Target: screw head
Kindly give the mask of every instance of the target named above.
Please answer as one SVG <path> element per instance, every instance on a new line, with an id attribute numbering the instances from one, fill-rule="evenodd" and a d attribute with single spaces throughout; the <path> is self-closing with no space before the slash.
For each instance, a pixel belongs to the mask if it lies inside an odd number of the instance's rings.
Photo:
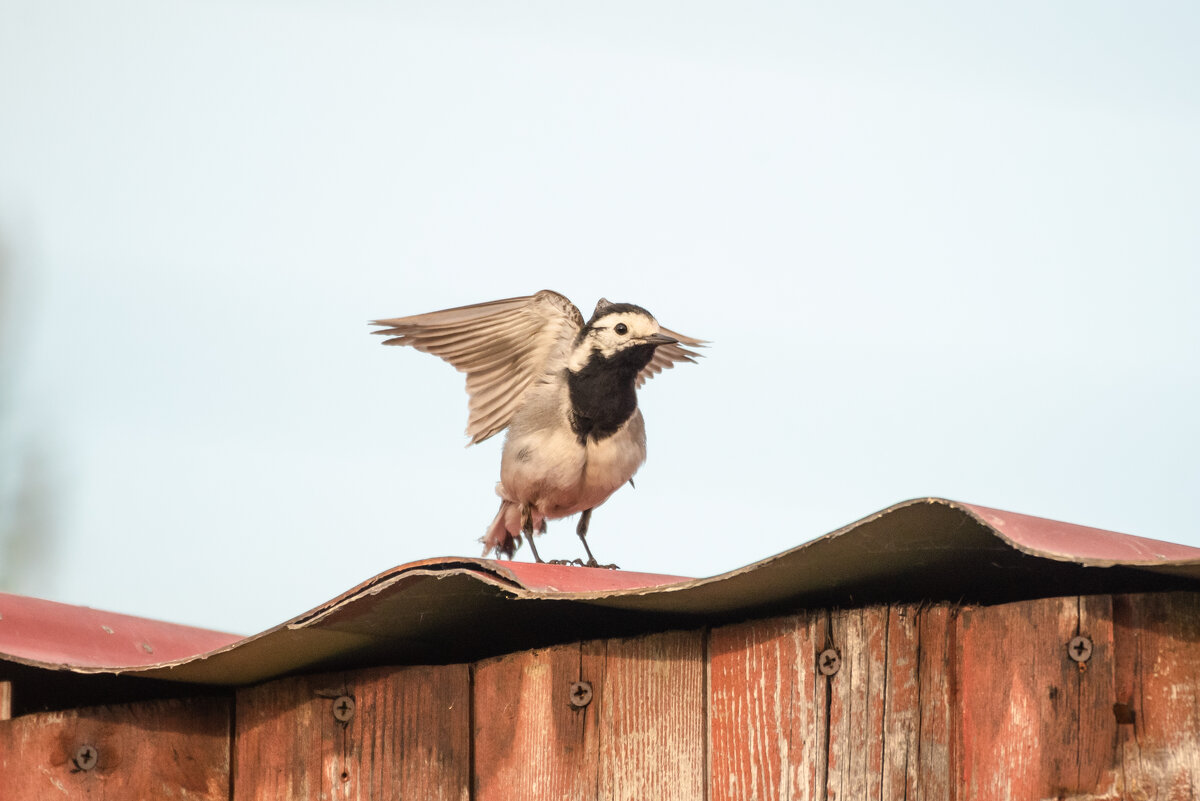
<path id="1" fill-rule="evenodd" d="M 98 761 L 98 751 L 95 747 L 88 745 L 81 745 L 76 749 L 73 759 L 74 763 L 78 769 L 85 771 L 89 771 L 95 767 Z"/>
<path id="2" fill-rule="evenodd" d="M 569 695 L 569 700 L 571 705 L 576 708 L 582 708 L 587 706 L 593 698 L 593 689 L 591 683 L 586 681 L 573 682 L 570 688 Z"/>
<path id="3" fill-rule="evenodd" d="M 1083 663 L 1089 660 L 1093 650 L 1093 644 L 1089 637 L 1078 635 L 1071 639 L 1067 646 L 1067 650 L 1069 658 L 1078 663 Z"/>
<path id="4" fill-rule="evenodd" d="M 840 668 L 841 658 L 839 653 L 836 649 L 830 648 L 822 651 L 818 656 L 817 663 L 818 671 L 825 676 L 832 676 L 837 673 Z"/>
<path id="5" fill-rule="evenodd" d="M 348 723 L 354 716 L 356 707 L 353 697 L 342 695 L 333 700 L 333 715 L 336 720 L 342 723 Z"/>

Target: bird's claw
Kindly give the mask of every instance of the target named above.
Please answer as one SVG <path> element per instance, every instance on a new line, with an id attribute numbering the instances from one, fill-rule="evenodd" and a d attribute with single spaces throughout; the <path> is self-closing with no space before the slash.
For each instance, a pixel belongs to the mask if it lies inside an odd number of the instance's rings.
<path id="1" fill-rule="evenodd" d="M 560 559 L 547 561 L 546 564 L 586 567 L 602 569 L 619 570 L 619 566 L 615 564 L 609 564 L 601 565 L 593 558 L 586 562 L 579 558 L 570 560 Z"/>
<path id="2" fill-rule="evenodd" d="M 593 556 L 586 563 L 579 559 L 573 560 L 580 565 L 579 566 L 592 568 L 614 570 L 618 570 L 620 569 L 618 565 L 612 563 L 608 564 L 599 564 Z"/>

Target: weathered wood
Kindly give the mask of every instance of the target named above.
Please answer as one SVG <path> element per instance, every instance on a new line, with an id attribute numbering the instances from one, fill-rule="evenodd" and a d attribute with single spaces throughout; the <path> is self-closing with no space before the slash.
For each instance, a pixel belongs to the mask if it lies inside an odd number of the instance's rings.
<path id="1" fill-rule="evenodd" d="M 1200 593 L 1168 593 L 1113 596 L 1115 699 L 1110 710 L 1117 730 L 1118 789 L 1122 798 L 1179 801 L 1200 797 Z"/>
<path id="2" fill-rule="evenodd" d="M 512 654 L 469 665 L 380 668 L 284 679 L 237 691 L 234 712 L 225 698 L 144 702 L 24 716 L 0 723 L 0 801 L 49 798 L 312 799 L 598 799 L 860 799 L 1112 799 L 1195 799 L 1200 785 L 1200 593 L 1152 594 L 1037 599 L 991 607 L 889 606 L 810 612 L 699 631 L 669 632 L 628 639 L 599 640 Z M 817 671 L 817 655 L 830 646 L 840 653 L 841 667 L 829 677 Z M 1070 659 L 1066 646 L 1076 634 L 1088 637 L 1092 652 L 1083 662 Z M 576 681 L 590 681 L 593 694 L 589 704 L 572 706 L 569 695 Z M 333 706 L 340 695 L 354 699 L 354 712 L 336 720 Z M 78 755 L 82 746 L 94 748 L 95 764 L 83 770 Z"/>
<path id="3" fill-rule="evenodd" d="M 823 642 L 824 620 L 820 615 L 821 638 L 818 642 L 813 616 L 800 615 L 776 619 L 753 621 L 714 629 L 710 634 L 708 715 L 710 780 L 709 797 L 713 801 L 789 801 L 816 797 L 818 760 L 823 761 L 824 729 L 818 727 L 817 707 L 818 683 L 823 694 L 825 681 L 814 668 L 819 642 Z"/>
<path id="4" fill-rule="evenodd" d="M 1111 708 L 1112 693 L 1111 652 L 1112 627 L 1106 598 L 1064 597 L 963 610 L 959 635 L 960 733 L 963 798 L 1021 799 L 1078 797 L 1118 799 L 1114 758 L 1115 727 L 1111 715 L 1096 715 L 1097 708 Z M 1080 663 L 1069 658 L 1068 644 L 1078 633 L 1090 637 L 1094 649 L 1088 662 Z"/>
<path id="5" fill-rule="evenodd" d="M 465 799 L 469 797 L 470 755 L 470 682 L 468 665 L 368 669 L 279 680 L 238 692 L 233 791 L 235 801 L 302 799 Z M 335 718 L 335 703 L 343 695 L 354 700 L 354 712 L 345 723 Z"/>
<path id="6" fill-rule="evenodd" d="M 955 618 L 948 607 L 896 606 L 849 610 L 747 622 L 714 630 L 710 639 L 710 795 L 711 799 L 868 798 L 951 798 L 951 750 L 945 745 L 952 729 L 949 643 Z M 840 669 L 829 678 L 817 672 L 817 655 L 828 646 L 840 652 Z"/>
<path id="7" fill-rule="evenodd" d="M 692 799 L 701 797 L 704 773 L 703 632 L 669 632 L 639 638 L 598 641 L 520 653 L 480 662 L 475 669 L 475 798 L 481 801 L 492 799 Z M 580 709 L 571 705 L 569 695 L 573 682 L 588 681 L 594 691 L 590 703 Z"/>
<path id="8" fill-rule="evenodd" d="M 604 684 L 604 642 L 600 641 L 516 653 L 479 662 L 474 672 L 475 801 L 505 801 L 524 798 L 593 799 L 597 797 L 599 747 L 597 717 L 600 701 L 594 692 Z M 584 707 L 573 706 L 569 698 L 574 683 L 584 681 L 592 683 L 593 701 Z"/>
<path id="9" fill-rule="evenodd" d="M 599 797 L 616 801 L 670 800 L 691 801 L 702 798 L 706 781 L 705 759 L 704 656 L 706 631 L 669 632 L 631 639 L 609 640 L 604 657 L 605 670 L 599 698 L 600 759 Z"/>
<path id="10" fill-rule="evenodd" d="M 836 611 L 831 615 L 832 643 L 841 655 L 841 668 L 828 680 L 830 693 L 829 702 L 826 797 L 831 801 L 870 798 L 879 798 L 881 793 L 884 702 L 887 685 L 886 652 L 888 607 L 875 607 Z"/>
<path id="11" fill-rule="evenodd" d="M 1111 595 L 1079 597 L 1076 609 L 1076 629 L 1068 639 L 1083 634 L 1092 644 L 1092 651 L 1088 661 L 1076 663 L 1068 659 L 1065 665 L 1068 674 L 1069 716 L 1078 721 L 1074 739 L 1076 754 L 1064 753 L 1061 768 L 1065 776 L 1062 790 L 1090 794 L 1093 798 L 1119 799 L 1119 771 L 1116 753 L 1118 734 L 1112 707 L 1115 698 L 1113 653 L 1114 639 Z"/>
<path id="12" fill-rule="evenodd" d="M 958 791 L 957 755 L 958 685 L 956 668 L 957 648 L 958 609 L 940 605 L 921 609 L 916 614 L 918 622 L 918 648 L 917 663 L 919 700 L 916 772 L 908 797 L 920 801 L 948 801 L 961 797 Z"/>
<path id="13" fill-rule="evenodd" d="M 920 615 L 913 606 L 893 606 L 885 608 L 886 622 L 882 661 L 886 672 L 882 706 L 882 725 L 879 748 L 881 761 L 880 794 L 875 797 L 885 801 L 901 801 L 915 796 L 920 760 L 921 706 Z"/>
<path id="14" fill-rule="evenodd" d="M 0 797 L 7 801 L 39 801 L 43 799 L 184 799 L 188 801 L 226 801 L 229 797 L 229 760 L 230 700 L 215 697 L 184 700 L 151 701 L 26 715 L 0 723 Z"/>

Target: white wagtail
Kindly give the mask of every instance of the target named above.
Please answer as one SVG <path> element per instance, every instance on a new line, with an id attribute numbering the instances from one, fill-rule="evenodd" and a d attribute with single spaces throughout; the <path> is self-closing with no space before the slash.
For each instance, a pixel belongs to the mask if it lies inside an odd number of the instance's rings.
<path id="1" fill-rule="evenodd" d="M 585 539 L 592 511 L 632 478 L 647 456 L 643 416 L 637 406 L 636 389 L 648 378 L 681 361 L 693 362 L 698 353 L 687 349 L 705 344 L 662 327 L 645 308 L 601 299 L 587 322 L 565 296 L 545 289 L 531 296 L 494 301 L 407 317 L 372 321 L 388 345 L 409 345 L 442 358 L 465 374 L 470 413 L 466 432 L 476 444 L 508 428 L 496 492 L 503 501 L 483 540 L 485 556 L 492 552 L 511 558 L 525 535 L 536 561 L 542 562 L 532 539 L 535 531 L 544 535 L 547 521 L 581 513 L 576 531 L 588 555 L 587 566 L 598 566 Z"/>

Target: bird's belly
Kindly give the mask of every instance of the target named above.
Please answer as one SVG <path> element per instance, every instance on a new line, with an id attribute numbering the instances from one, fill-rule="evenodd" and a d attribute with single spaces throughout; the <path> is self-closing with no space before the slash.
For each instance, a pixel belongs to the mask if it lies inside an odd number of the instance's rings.
<path id="1" fill-rule="evenodd" d="M 589 440 L 583 445 L 570 429 L 515 438 L 506 444 L 502 464 L 500 493 L 507 499 L 532 506 L 546 518 L 556 519 L 599 506 L 632 477 L 645 459 L 645 443 L 626 426 L 599 442 Z"/>

